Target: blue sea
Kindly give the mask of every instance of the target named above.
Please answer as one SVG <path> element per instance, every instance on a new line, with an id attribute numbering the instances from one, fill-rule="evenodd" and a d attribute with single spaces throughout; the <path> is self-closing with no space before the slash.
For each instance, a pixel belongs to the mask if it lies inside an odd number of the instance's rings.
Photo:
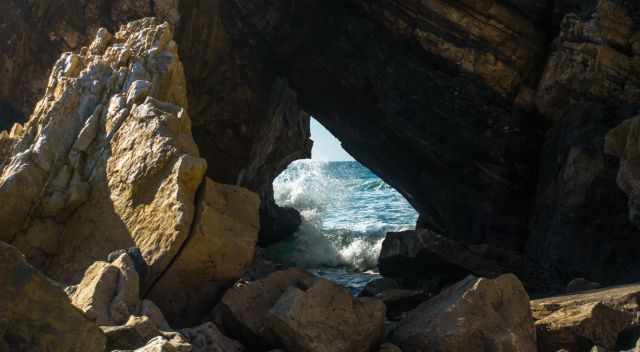
<path id="1" fill-rule="evenodd" d="M 325 162 L 308 160 L 299 160 L 291 164 L 274 182 L 275 199 L 278 205 L 292 207 L 301 212 L 303 223 L 293 239 L 268 248 L 267 255 L 277 261 L 306 268 L 317 275 L 329 279 L 350 289 L 356 294 L 369 282 L 379 277 L 376 266 L 382 243 L 387 232 L 414 229 L 418 215 L 404 197 L 369 170 L 356 161 Z"/>

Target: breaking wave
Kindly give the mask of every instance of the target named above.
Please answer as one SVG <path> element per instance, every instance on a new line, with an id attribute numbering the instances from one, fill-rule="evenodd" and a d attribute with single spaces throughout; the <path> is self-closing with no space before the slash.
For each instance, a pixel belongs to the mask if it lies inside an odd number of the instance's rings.
<path id="1" fill-rule="evenodd" d="M 347 268 L 353 271 L 375 270 L 383 239 L 387 232 L 404 230 L 414 228 L 418 214 L 400 194 L 370 171 L 356 162 L 323 162 L 307 160 L 293 162 L 274 182 L 275 200 L 281 206 L 288 206 L 297 209 L 303 217 L 303 223 L 292 240 L 278 244 L 268 249 L 267 253 L 275 259 L 308 268 Z"/>

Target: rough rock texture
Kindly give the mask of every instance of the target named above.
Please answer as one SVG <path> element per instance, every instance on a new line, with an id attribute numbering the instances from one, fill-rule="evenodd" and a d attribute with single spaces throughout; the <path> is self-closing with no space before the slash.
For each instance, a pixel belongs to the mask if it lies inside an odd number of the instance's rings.
<path id="1" fill-rule="evenodd" d="M 54 278 L 67 282 L 78 281 L 85 268 L 95 261 L 105 258 L 112 250 L 138 246 L 149 266 L 147 282 L 152 281 L 165 269 L 188 236 L 195 211 L 195 194 L 206 169 L 206 162 L 198 157 L 198 150 L 191 136 L 189 118 L 183 107 L 187 107 L 184 76 L 169 25 L 147 19 L 130 23 L 114 36 L 101 29 L 91 46 L 80 54 L 65 53 L 54 67 L 45 96 L 40 102 L 24 128 L 23 137 L 13 147 L 11 159 L 5 164 L 0 177 L 0 195 L 8 204 L 7 210 L 0 213 L 3 240 L 10 241 L 26 253 L 28 259 Z"/>
<path id="2" fill-rule="evenodd" d="M 485 245 L 468 245 L 440 235 L 430 230 L 423 229 L 414 231 L 392 232 L 388 233 L 383 243 L 378 265 L 381 274 L 401 280 L 405 287 L 417 287 L 437 292 L 444 287 L 459 281 L 469 275 L 475 275 L 484 277 L 493 278 L 508 272 L 517 273 L 527 286 L 534 290 L 545 290 L 543 281 L 534 276 L 534 265 L 526 261 L 522 256 L 515 252 Z"/>
<path id="3" fill-rule="evenodd" d="M 630 222 L 637 227 L 640 227 L 640 210 L 638 207 L 640 204 L 640 189 L 639 185 L 640 177 L 638 170 L 640 150 L 637 143 L 640 141 L 639 128 L 640 116 L 625 120 L 618 126 L 607 133 L 605 141 L 605 152 L 620 159 L 620 167 L 617 176 L 617 181 L 619 186 L 628 197 L 628 217 Z"/>
<path id="4" fill-rule="evenodd" d="M 76 308 L 71 304 L 62 287 L 50 280 L 37 270 L 28 264 L 22 254 L 15 248 L 0 241 L 0 306 L 0 350 L 16 352 L 40 351 L 83 352 L 102 352 L 105 348 L 105 337 L 96 324 L 88 319 Z"/>
<path id="5" fill-rule="evenodd" d="M 288 351 L 314 352 L 365 352 L 374 350 L 381 342 L 384 335 L 385 305 L 380 301 L 370 298 L 354 299 L 348 290 L 324 279 L 319 279 L 312 286 L 305 290 L 291 286 L 279 299 L 269 312 L 267 318 L 267 323 Z"/>
<path id="6" fill-rule="evenodd" d="M 1 105 L 8 108 L 0 108 L 0 116 L 3 120 L 7 117 L 20 120 L 22 116 L 28 116 L 42 95 L 47 84 L 47 76 L 53 64 L 62 52 L 78 50 L 89 43 L 99 28 L 104 27 L 114 30 L 121 24 L 153 14 L 149 1 L 139 0 L 118 0 L 112 1 L 86 0 L 36 1 L 27 2 L 16 0 L 7 0 L 0 3 L 0 40 L 3 49 L 0 58 L 0 66 L 4 78 L 0 87 Z"/>
<path id="7" fill-rule="evenodd" d="M 226 332 L 230 336 L 246 343 L 249 349 L 266 349 L 278 345 L 277 339 L 266 324 L 266 318 L 270 310 L 276 303 L 289 287 L 308 287 L 313 284 L 314 278 L 311 274 L 299 269 L 289 269 L 284 271 L 280 271 L 273 273 L 266 278 L 240 285 L 227 291 L 216 308 L 216 319 L 221 322 Z"/>
<path id="8" fill-rule="evenodd" d="M 611 350 L 618 349 L 617 343 L 622 332 L 638 326 L 640 315 L 638 308 L 640 289 L 639 285 L 632 285 L 591 291 L 587 293 L 546 298 L 537 300 L 531 301 L 531 308 L 536 325 L 539 347 L 541 351 L 555 351 L 562 348 L 572 351 L 588 350 L 592 345 L 598 345 Z"/>
<path id="9" fill-rule="evenodd" d="M 263 232 L 266 243 L 291 235 L 298 226 L 295 221 L 286 226 L 281 225 L 281 212 L 291 218 L 292 211 L 283 211 L 275 205 L 272 196 L 271 181 L 293 160 L 310 156 L 309 117 L 298 108 L 296 94 L 288 86 L 286 79 L 279 77 L 275 70 L 262 67 L 267 55 L 267 47 L 253 42 L 249 45 L 235 43 L 236 33 L 260 23 L 262 16 L 253 17 L 250 23 L 240 24 L 228 20 L 232 8 L 240 12 L 253 11 L 253 5 L 236 9 L 236 4 L 221 1 L 131 0 L 61 0 L 53 7 L 48 0 L 38 0 L 27 3 L 11 0 L 0 5 L 0 47 L 4 53 L 0 58 L 0 69 L 7 73 L 0 90 L 0 116 L 11 115 L 10 121 L 21 120 L 20 116 L 29 114 L 34 104 L 42 95 L 47 82 L 46 75 L 60 53 L 69 50 L 77 50 L 88 43 L 99 28 L 104 27 L 112 31 L 131 20 L 147 16 L 156 16 L 175 25 L 181 53 L 186 62 L 192 116 L 194 116 L 195 137 L 204 155 L 211 163 L 208 173 L 216 181 L 244 186 L 262 195 L 263 223 L 268 224 Z M 287 11 L 288 6 L 279 2 L 257 4 L 256 13 Z M 280 30 L 276 28 L 262 28 L 261 34 L 273 37 Z M 0 121 L 0 130 L 11 127 L 3 117 Z M 282 19 L 292 17 L 283 14 Z"/>
<path id="10" fill-rule="evenodd" d="M 105 262 L 97 262 L 88 268 L 81 282 L 73 288 L 73 292 L 70 296 L 73 304 L 84 312 L 87 317 L 102 326 L 109 325 L 121 325 L 126 323 L 131 315 L 135 314 L 141 310 L 140 293 L 140 283 L 138 274 L 135 270 L 131 257 L 123 253 L 117 260 L 110 264 Z"/>
<path id="11" fill-rule="evenodd" d="M 117 326 L 100 326 L 107 338 L 107 351 L 118 350 L 131 350 L 145 346 L 148 341 L 158 336 L 162 336 L 162 334 L 154 322 L 149 318 L 145 316 L 131 316 L 126 324 Z"/>
<path id="12" fill-rule="evenodd" d="M 133 352 L 190 352 L 194 351 L 192 347 L 181 335 L 177 334 L 169 338 L 164 336 L 159 336 L 152 339 L 144 346 L 137 349 Z"/>
<path id="13" fill-rule="evenodd" d="M 201 189 L 192 232 L 187 243 L 183 246 L 171 265 L 151 289 L 146 297 L 157 303 L 175 328 L 193 326 L 207 312 L 211 311 L 222 294 L 222 290 L 229 287 L 242 276 L 254 259 L 259 227 L 259 199 L 256 194 L 240 187 L 218 184 L 207 178 Z"/>
<path id="14" fill-rule="evenodd" d="M 508 274 L 493 280 L 473 277 L 471 276 L 443 291 L 437 296 L 419 306 L 394 328 L 390 335 L 390 341 L 399 346 L 404 352 L 433 350 L 442 351 L 537 351 L 535 330 L 529 306 L 529 298 L 521 283 L 514 275 Z"/>
<path id="15" fill-rule="evenodd" d="M 631 282 L 640 278 L 635 262 L 639 253 L 636 231 L 626 217 L 625 195 L 615 186 L 619 163 L 615 158 L 605 154 L 605 135 L 624 120 L 635 115 L 640 103 L 639 98 L 637 30 L 640 21 L 637 2 L 601 0 L 585 2 L 585 10 L 565 16 L 559 34 L 553 43 L 543 76 L 539 84 L 536 100 L 538 108 L 552 124 L 540 159 L 539 184 L 536 204 L 532 217 L 532 231 L 527 248 L 528 254 L 549 271 L 556 271 L 566 283 L 576 276 L 604 283 Z"/>
<path id="16" fill-rule="evenodd" d="M 244 347 L 237 341 L 230 339 L 223 335 L 213 323 L 209 322 L 196 327 L 181 330 L 181 332 L 191 344 L 193 349 L 192 352 L 240 352 L 244 351 Z"/>
<path id="17" fill-rule="evenodd" d="M 206 174 L 216 181 L 244 186 L 261 195 L 262 245 L 290 236 L 298 224 L 295 212 L 278 209 L 272 199 L 271 181 L 292 160 L 309 155 L 308 113 L 314 116 L 339 137 L 348 151 L 402 193 L 421 214 L 420 225 L 467 244 L 485 244 L 525 253 L 564 283 L 576 276 L 607 283 L 640 279 L 633 260 L 639 255 L 632 226 L 627 219 L 624 193 L 616 189 L 617 159 L 603 154 L 603 136 L 638 110 L 639 4 L 630 0 L 518 0 L 470 1 L 364 0 L 198 1 L 84 0 L 71 4 L 70 0 L 20 2 L 13 0 L 0 4 L 0 53 L 0 69 L 7 73 L 0 89 L 0 114 L 25 115 L 44 89 L 45 74 L 61 50 L 82 47 L 101 25 L 113 30 L 121 21 L 153 13 L 175 24 L 176 38 L 184 61 L 196 142 L 210 165 Z M 49 256 L 55 244 L 42 242 L 35 253 L 25 250 L 30 258 Z M 0 137 L 0 160 L 4 151 L 7 138 Z M 32 233 L 29 242 L 39 242 L 38 234 Z"/>

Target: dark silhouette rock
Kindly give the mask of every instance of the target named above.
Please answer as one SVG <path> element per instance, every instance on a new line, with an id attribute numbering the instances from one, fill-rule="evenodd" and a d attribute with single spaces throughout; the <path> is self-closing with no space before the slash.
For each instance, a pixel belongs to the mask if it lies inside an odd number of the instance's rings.
<path id="1" fill-rule="evenodd" d="M 567 283 L 566 293 L 574 293 L 582 291 L 587 291 L 597 289 L 602 287 L 601 284 L 587 280 L 583 278 L 577 278 Z"/>
<path id="2" fill-rule="evenodd" d="M 0 241 L 0 284 L 3 288 L 0 293 L 0 349 L 7 351 L 27 351 L 102 352 L 105 348 L 105 337 L 96 324 L 88 319 L 76 308 L 72 306 L 61 286 L 51 280 L 27 263 L 23 255 L 15 248 Z"/>

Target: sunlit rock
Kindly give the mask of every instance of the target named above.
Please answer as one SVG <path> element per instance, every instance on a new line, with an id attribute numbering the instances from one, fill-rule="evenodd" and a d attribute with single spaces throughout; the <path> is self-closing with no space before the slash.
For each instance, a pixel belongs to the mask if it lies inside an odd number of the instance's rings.
<path id="1" fill-rule="evenodd" d="M 206 162 L 198 157 L 198 150 L 191 136 L 187 104 L 185 79 L 170 26 L 150 18 L 128 24 L 113 36 L 103 30 L 99 31 L 90 50 L 82 50 L 81 54 L 64 53 L 53 68 L 45 96 L 38 104 L 6 161 L 0 175 L 0 194 L 8 207 L 0 215 L 3 240 L 15 242 L 28 258 L 54 278 L 67 282 L 77 282 L 86 268 L 115 249 L 138 246 L 149 267 L 147 282 L 153 281 L 168 265 L 188 236 L 195 213 L 195 195 L 206 169 Z M 32 234 L 43 222 L 48 224 L 46 233 Z M 145 84 L 138 83 L 141 75 L 148 79 Z"/>
<path id="2" fill-rule="evenodd" d="M 163 312 L 175 327 L 185 327 L 198 322 L 203 315 L 212 310 L 225 289 L 229 287 L 244 274 L 253 260 L 258 237 L 260 200 L 256 194 L 240 187 L 219 184 L 207 178 L 201 188 L 193 227 L 190 237 L 170 266 L 153 286 L 147 297 L 159 305 Z"/>
<path id="3" fill-rule="evenodd" d="M 371 298 L 353 298 L 349 291 L 324 279 L 319 279 L 309 288 L 289 287 L 270 310 L 267 316 L 267 323 L 282 344 L 290 351 L 313 352 L 365 352 L 374 350 L 381 343 L 384 333 L 385 307 L 381 301 Z"/>
<path id="4" fill-rule="evenodd" d="M 437 296 L 425 302 L 413 311 L 392 330 L 390 340 L 406 352 L 431 350 L 446 351 L 500 351 L 537 352 L 536 333 L 529 305 L 529 298 L 520 281 L 513 275 L 507 274 L 492 280 L 471 276 L 443 291 Z"/>

